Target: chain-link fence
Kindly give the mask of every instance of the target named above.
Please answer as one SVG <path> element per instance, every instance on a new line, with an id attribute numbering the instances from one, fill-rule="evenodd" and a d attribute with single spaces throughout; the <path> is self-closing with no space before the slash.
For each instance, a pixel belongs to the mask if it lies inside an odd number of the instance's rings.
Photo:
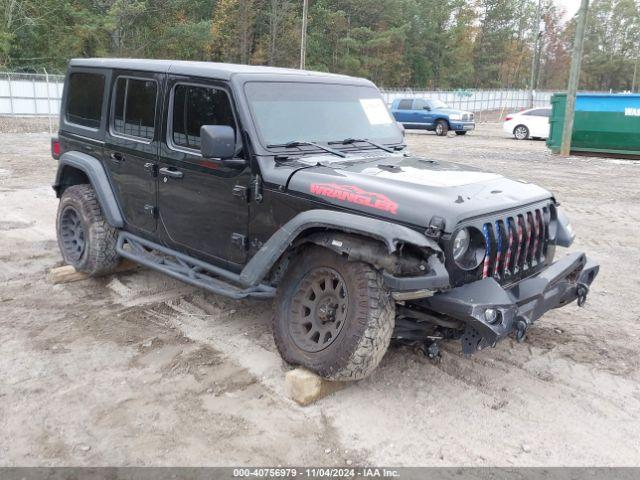
<path id="1" fill-rule="evenodd" d="M 553 91 L 536 91 L 532 97 L 528 90 L 507 89 L 503 90 L 471 90 L 463 89 L 442 91 L 438 90 L 427 91 L 407 89 L 382 89 L 384 100 L 390 105 L 396 98 L 422 98 L 437 99 L 445 103 L 450 107 L 475 112 L 477 121 L 500 121 L 510 112 L 533 106 L 549 105 Z M 0 72 L 0 116 L 9 117 L 34 117 L 49 118 L 51 126 L 56 120 L 59 113 L 64 76 L 59 75 Z"/>
<path id="2" fill-rule="evenodd" d="M 533 97 L 529 90 L 520 89 L 488 90 L 474 90 L 462 89 L 442 91 L 437 89 L 429 91 L 406 89 L 401 90 L 383 89 L 382 95 L 389 106 L 395 99 L 408 98 L 421 98 L 436 99 L 441 101 L 451 108 L 474 112 L 476 116 L 476 120 L 480 122 L 487 121 L 501 121 L 507 113 L 533 107 L 541 107 L 549 105 L 554 91 L 539 91 L 533 92 Z"/>

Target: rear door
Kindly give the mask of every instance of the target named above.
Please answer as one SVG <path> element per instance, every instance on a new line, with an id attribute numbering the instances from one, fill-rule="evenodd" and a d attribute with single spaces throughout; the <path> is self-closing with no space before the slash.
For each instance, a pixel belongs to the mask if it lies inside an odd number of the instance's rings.
<path id="1" fill-rule="evenodd" d="M 529 129 L 530 135 L 532 137 L 546 137 L 548 134 L 548 116 L 545 116 L 545 109 L 539 108 L 538 109 L 534 109 L 524 113 L 526 120 L 526 124 Z"/>
<path id="2" fill-rule="evenodd" d="M 540 138 L 549 138 L 550 128 L 549 119 L 551 115 L 551 108 L 542 108 L 541 111 L 541 117 L 542 117 L 539 134 Z"/>
<path id="3" fill-rule="evenodd" d="M 410 99 L 400 99 L 393 113 L 397 121 L 404 124 L 412 122 L 412 107 L 413 101 Z"/>
<path id="4" fill-rule="evenodd" d="M 161 118 L 161 94 L 164 75 L 150 72 L 114 71 L 111 92 L 111 98 L 109 124 L 105 139 L 105 161 L 128 229 L 137 233 L 150 233 L 156 231 L 157 195 L 156 174 L 160 134 L 158 126 Z"/>

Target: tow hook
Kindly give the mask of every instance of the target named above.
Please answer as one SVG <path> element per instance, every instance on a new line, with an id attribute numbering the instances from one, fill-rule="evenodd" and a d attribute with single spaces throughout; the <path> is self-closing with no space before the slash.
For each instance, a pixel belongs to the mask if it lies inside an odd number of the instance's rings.
<path id="1" fill-rule="evenodd" d="M 528 326 L 528 323 L 523 319 L 519 319 L 516 323 L 516 334 L 515 334 L 517 342 L 521 343 L 525 340 Z"/>
<path id="2" fill-rule="evenodd" d="M 577 292 L 577 305 L 580 307 L 584 306 L 586 302 L 587 296 L 589 291 L 589 287 L 583 283 L 579 283 L 581 284 L 578 284 L 576 294 Z"/>
<path id="3" fill-rule="evenodd" d="M 441 352 L 438 341 L 433 339 L 430 339 L 423 342 L 416 346 L 416 350 L 422 354 L 427 357 L 435 363 L 438 363 L 441 359 Z"/>

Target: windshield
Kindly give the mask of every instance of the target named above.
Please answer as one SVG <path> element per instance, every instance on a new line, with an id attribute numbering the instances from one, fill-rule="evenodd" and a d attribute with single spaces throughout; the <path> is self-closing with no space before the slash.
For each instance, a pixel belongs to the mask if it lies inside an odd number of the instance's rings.
<path id="1" fill-rule="evenodd" d="M 374 87 L 314 83 L 263 82 L 250 82 L 245 85 L 245 91 L 256 127 L 264 145 L 273 145 L 296 141 L 324 143 L 351 138 L 372 140 L 380 143 L 393 144 L 402 142 L 402 134 L 394 119 L 390 115 L 378 91 Z"/>

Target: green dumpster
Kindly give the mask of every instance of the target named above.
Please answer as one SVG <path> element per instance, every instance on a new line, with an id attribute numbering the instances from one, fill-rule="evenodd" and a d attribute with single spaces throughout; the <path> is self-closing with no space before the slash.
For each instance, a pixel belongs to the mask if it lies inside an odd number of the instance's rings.
<path id="1" fill-rule="evenodd" d="M 572 152 L 587 152 L 607 154 L 636 156 L 640 156 L 640 94 L 577 94 L 571 149 Z M 560 149 L 564 122 L 566 101 L 566 93 L 553 94 L 551 102 L 552 106 L 552 114 L 550 118 L 550 133 L 546 144 L 554 153 L 558 153 Z"/>

